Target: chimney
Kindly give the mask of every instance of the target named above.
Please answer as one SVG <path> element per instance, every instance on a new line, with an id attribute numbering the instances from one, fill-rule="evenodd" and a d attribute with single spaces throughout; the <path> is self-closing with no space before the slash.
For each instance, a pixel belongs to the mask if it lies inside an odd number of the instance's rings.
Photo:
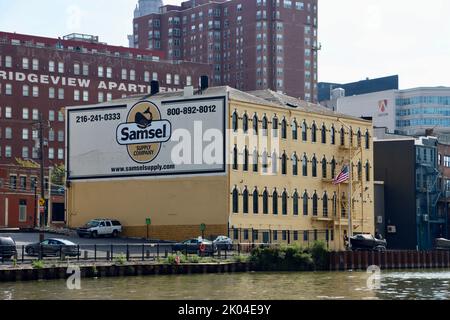
<path id="1" fill-rule="evenodd" d="M 160 92 L 160 88 L 159 83 L 158 81 L 151 81 L 151 96 L 152 96 L 159 93 Z"/>

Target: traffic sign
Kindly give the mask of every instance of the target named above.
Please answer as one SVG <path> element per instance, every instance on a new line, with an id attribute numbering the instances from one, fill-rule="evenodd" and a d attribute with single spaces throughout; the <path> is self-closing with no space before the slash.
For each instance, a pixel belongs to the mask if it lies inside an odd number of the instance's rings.
<path id="1" fill-rule="evenodd" d="M 46 202 L 45 199 L 41 198 L 39 201 L 39 203 L 40 207 L 44 207 Z"/>
<path id="2" fill-rule="evenodd" d="M 40 213 L 45 213 L 45 208 L 46 207 L 42 206 L 40 208 Z"/>
<path id="3" fill-rule="evenodd" d="M 146 221 L 146 225 L 151 225 L 151 218 L 147 218 Z"/>

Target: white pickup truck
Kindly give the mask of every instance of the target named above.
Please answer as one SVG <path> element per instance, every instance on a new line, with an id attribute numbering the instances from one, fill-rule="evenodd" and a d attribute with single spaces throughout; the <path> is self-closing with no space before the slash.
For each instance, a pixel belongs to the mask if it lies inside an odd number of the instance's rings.
<path id="1" fill-rule="evenodd" d="M 100 236 L 105 236 L 118 237 L 122 232 L 122 226 L 120 222 L 116 220 L 108 219 L 96 219 L 89 222 L 83 227 L 77 229 L 77 234 L 81 237 L 87 236 L 89 237 L 96 238 Z"/>

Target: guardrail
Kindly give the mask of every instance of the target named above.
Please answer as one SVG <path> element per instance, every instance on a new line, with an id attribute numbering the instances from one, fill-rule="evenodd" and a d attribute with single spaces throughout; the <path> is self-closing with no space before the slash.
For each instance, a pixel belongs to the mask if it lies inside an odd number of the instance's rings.
<path id="1" fill-rule="evenodd" d="M 185 256 L 187 258 L 194 256 L 203 257 L 209 257 L 226 260 L 241 255 L 249 255 L 254 248 L 268 246 L 267 244 L 238 244 L 219 246 L 213 249 L 209 244 L 204 247 L 198 245 L 157 243 L 155 244 L 86 244 L 74 246 L 53 245 L 48 245 L 32 246 L 28 245 L 12 246 L 0 246 L 0 264 L 29 264 L 36 260 L 55 261 L 82 261 L 90 262 L 139 261 L 152 261 L 156 262 L 160 259 L 166 259 L 171 255 Z"/>

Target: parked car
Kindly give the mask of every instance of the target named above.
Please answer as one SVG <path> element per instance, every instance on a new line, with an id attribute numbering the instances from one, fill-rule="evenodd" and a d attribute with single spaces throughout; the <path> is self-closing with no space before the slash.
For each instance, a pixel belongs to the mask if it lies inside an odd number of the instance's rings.
<path id="1" fill-rule="evenodd" d="M 180 243 L 173 244 L 172 246 L 172 250 L 175 251 L 179 251 L 185 253 L 192 254 L 196 254 L 201 253 L 201 246 L 204 245 L 204 249 L 206 249 L 202 252 L 207 255 L 213 255 L 216 250 L 214 243 L 208 240 L 204 239 L 194 238 L 196 239 L 192 239 L 186 240 Z"/>
<path id="2" fill-rule="evenodd" d="M 10 237 L 0 237 L 0 259 L 12 259 L 17 253 L 16 244 L 14 240 Z"/>
<path id="3" fill-rule="evenodd" d="M 107 236 L 118 237 L 122 232 L 122 226 L 120 222 L 116 220 L 106 219 L 94 219 L 89 222 L 83 227 L 77 229 L 77 234 L 81 237 L 88 236 L 94 238 L 101 236 Z"/>
<path id="4" fill-rule="evenodd" d="M 30 244 L 25 247 L 25 252 L 30 256 L 38 256 L 41 252 L 43 257 L 48 256 L 57 256 L 61 254 L 68 256 L 77 256 L 81 254 L 78 249 L 78 245 L 70 241 L 62 239 L 47 239 L 38 243 Z"/>
<path id="5" fill-rule="evenodd" d="M 233 240 L 226 236 L 218 236 L 213 242 L 217 249 L 218 250 L 226 250 L 230 251 L 233 250 Z"/>
<path id="6" fill-rule="evenodd" d="M 359 234 L 349 238 L 350 239 L 351 249 L 356 251 L 360 250 L 381 251 L 386 251 L 387 245 L 387 241 L 385 240 L 375 238 L 373 235 L 367 234 Z"/>

